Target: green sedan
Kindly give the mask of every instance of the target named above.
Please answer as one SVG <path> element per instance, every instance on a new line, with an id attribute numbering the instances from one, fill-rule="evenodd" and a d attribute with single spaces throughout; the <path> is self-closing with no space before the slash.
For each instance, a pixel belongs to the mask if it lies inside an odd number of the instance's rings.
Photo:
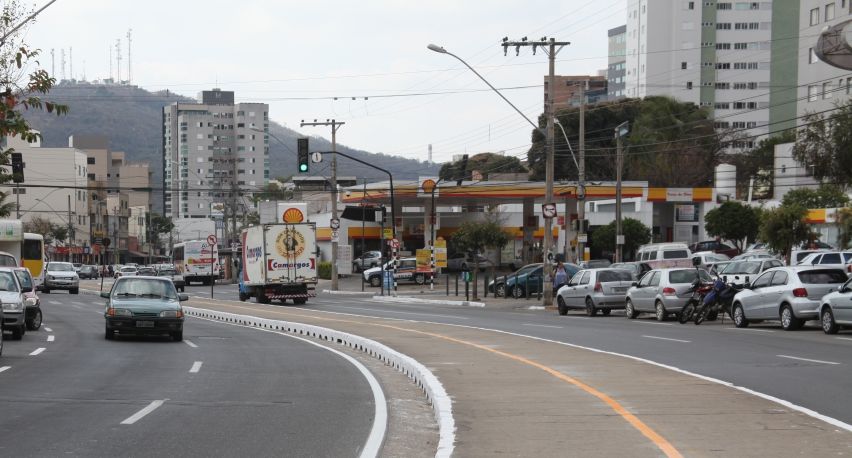
<path id="1" fill-rule="evenodd" d="M 169 335 L 176 341 L 182 341 L 184 316 L 180 302 L 188 300 L 187 294 L 178 294 L 170 278 L 144 277 L 131 276 L 118 278 L 109 292 L 101 292 L 101 296 L 108 299 L 104 315 L 105 319 L 105 339 L 110 340 L 114 339 L 116 332 L 120 334 Z"/>

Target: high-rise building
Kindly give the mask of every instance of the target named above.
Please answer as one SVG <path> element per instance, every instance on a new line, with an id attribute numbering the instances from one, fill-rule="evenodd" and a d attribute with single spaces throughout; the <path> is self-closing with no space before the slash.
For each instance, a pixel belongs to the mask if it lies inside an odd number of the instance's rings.
<path id="1" fill-rule="evenodd" d="M 163 158 L 164 214 L 176 218 L 211 218 L 211 206 L 224 207 L 233 214 L 242 212 L 248 204 L 245 191 L 263 188 L 269 178 L 268 133 L 268 103 L 234 103 L 234 92 L 215 89 L 201 92 L 196 103 L 174 103 L 163 108 Z M 241 192 L 231 192 L 236 188 Z"/>
<path id="2" fill-rule="evenodd" d="M 641 97 L 656 95 L 670 96 L 684 102 L 692 102 L 712 111 L 718 129 L 730 129 L 742 138 L 730 144 L 735 149 L 752 148 L 755 142 L 773 130 L 769 124 L 772 86 L 775 53 L 773 47 L 773 16 L 783 17 L 798 6 L 798 0 L 744 1 L 628 0 L 628 14 L 626 32 L 627 52 L 626 97 Z"/>
<path id="3" fill-rule="evenodd" d="M 625 93 L 626 55 L 626 24 L 618 27 L 608 30 L 608 52 L 607 85 L 608 99 L 614 99 L 624 97 Z"/>

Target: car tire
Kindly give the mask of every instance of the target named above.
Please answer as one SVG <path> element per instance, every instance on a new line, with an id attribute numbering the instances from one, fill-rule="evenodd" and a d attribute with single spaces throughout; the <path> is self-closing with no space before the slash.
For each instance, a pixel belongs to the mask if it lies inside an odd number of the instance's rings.
<path id="1" fill-rule="evenodd" d="M 414 282 L 418 285 L 422 285 L 425 284 L 425 275 L 423 274 L 415 274 L 413 278 Z"/>
<path id="2" fill-rule="evenodd" d="M 181 293 L 185 292 L 185 286 L 181 286 L 179 289 L 179 290 Z"/>
<path id="3" fill-rule="evenodd" d="M 834 318 L 831 309 L 827 306 L 825 306 L 822 311 L 821 316 L 821 320 L 822 328 L 825 334 L 837 334 L 839 330 L 839 327 Z"/>
<path id="4" fill-rule="evenodd" d="M 634 319 L 638 317 L 639 313 L 640 312 L 636 311 L 632 303 L 633 302 L 629 299 L 626 300 L 625 309 L 625 316 L 629 319 Z"/>
<path id="5" fill-rule="evenodd" d="M 524 291 L 522 287 L 520 286 L 516 286 L 512 288 L 511 289 L 511 294 L 513 298 L 517 299 L 521 299 L 524 295 Z"/>
<path id="6" fill-rule="evenodd" d="M 601 312 L 603 316 L 609 316 L 611 313 L 611 309 L 607 308 L 603 309 L 601 309 Z"/>
<path id="7" fill-rule="evenodd" d="M 69 290 L 69 293 L 72 294 L 76 295 L 79 294 L 79 288 L 74 288 Z"/>
<path id="8" fill-rule="evenodd" d="M 657 300 L 655 304 L 655 317 L 657 321 L 661 322 L 666 321 L 667 317 L 667 313 L 665 308 L 661 301 Z"/>
<path id="9" fill-rule="evenodd" d="M 804 323 L 804 321 L 795 317 L 792 308 L 789 304 L 783 304 L 779 313 L 782 327 L 785 331 L 792 331 L 801 328 Z"/>
<path id="10" fill-rule="evenodd" d="M 371 276 L 369 280 L 369 284 L 373 287 L 380 287 L 382 283 L 381 278 L 380 276 Z"/>
<path id="11" fill-rule="evenodd" d="M 35 315 L 32 319 L 26 320 L 26 325 L 28 330 L 33 331 L 40 329 L 42 322 L 42 313 L 39 307 Z"/>
<path id="12" fill-rule="evenodd" d="M 182 330 L 180 331 L 176 331 L 171 333 L 171 336 L 174 341 L 179 342 L 183 341 L 183 334 Z"/>
<path id="13" fill-rule="evenodd" d="M 506 288 L 505 284 L 501 283 L 495 286 L 495 296 L 498 297 L 506 297 Z"/>
<path id="14" fill-rule="evenodd" d="M 307 302 L 307 298 L 295 298 L 293 299 L 294 305 L 303 305 Z"/>
<path id="15" fill-rule="evenodd" d="M 106 327 L 104 336 L 105 340 L 114 340 L 115 336 L 115 331 L 111 329 L 107 328 Z"/>
<path id="16" fill-rule="evenodd" d="M 738 304 L 734 304 L 732 312 L 732 320 L 734 321 L 734 325 L 738 328 L 746 328 L 750 324 L 748 319 L 745 318 L 744 311 L 742 305 Z"/>
<path id="17" fill-rule="evenodd" d="M 568 314 L 567 313 L 568 309 L 562 296 L 558 295 L 557 296 L 557 302 L 558 314 L 563 316 Z"/>
<path id="18" fill-rule="evenodd" d="M 591 298 L 587 297 L 585 301 L 585 308 L 587 316 L 591 317 L 595 317 L 597 315 L 597 311 L 598 311 L 593 302 Z"/>
<path id="19" fill-rule="evenodd" d="M 21 326 L 14 328 L 11 330 L 12 336 L 12 340 L 20 340 L 22 339 L 25 332 L 25 328 L 24 326 Z"/>

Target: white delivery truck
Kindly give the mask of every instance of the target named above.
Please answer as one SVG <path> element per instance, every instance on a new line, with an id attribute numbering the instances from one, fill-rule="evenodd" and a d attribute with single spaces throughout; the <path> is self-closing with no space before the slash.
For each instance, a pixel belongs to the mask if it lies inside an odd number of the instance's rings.
<path id="1" fill-rule="evenodd" d="M 316 246 L 316 225 L 312 223 L 300 223 L 296 224 L 276 223 L 274 224 L 263 224 L 246 228 L 241 233 L 242 253 L 239 298 L 243 301 L 255 296 L 257 303 L 268 303 L 272 300 L 279 300 L 283 303 L 288 299 L 292 299 L 295 304 L 304 304 L 310 297 L 316 297 L 317 271 Z"/>

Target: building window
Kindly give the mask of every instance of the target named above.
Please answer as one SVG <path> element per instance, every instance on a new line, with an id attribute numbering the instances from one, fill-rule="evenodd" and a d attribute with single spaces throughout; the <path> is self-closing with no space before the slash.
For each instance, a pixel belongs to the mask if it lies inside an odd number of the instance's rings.
<path id="1" fill-rule="evenodd" d="M 826 5 L 825 6 L 825 21 L 829 21 L 834 19 L 835 17 L 835 3 L 830 3 Z"/>
<path id="2" fill-rule="evenodd" d="M 693 84 L 690 80 L 689 82 L 686 82 L 686 88 L 687 90 L 691 90 L 693 88 Z"/>
<path id="3" fill-rule="evenodd" d="M 823 99 L 827 99 L 832 97 L 833 93 L 833 91 L 830 86 L 830 82 L 826 82 L 822 84 L 822 95 Z"/>
<path id="4" fill-rule="evenodd" d="M 808 88 L 808 101 L 811 102 L 817 101 L 819 97 L 819 87 L 816 85 L 809 85 Z"/>
<path id="5" fill-rule="evenodd" d="M 690 10 L 694 10 L 695 6 L 695 2 L 694 1 L 691 1 L 687 2 L 687 9 Z"/>
<path id="6" fill-rule="evenodd" d="M 716 25 L 716 29 L 719 30 L 730 30 L 731 28 L 731 24 L 729 23 L 717 23 Z"/>
<path id="7" fill-rule="evenodd" d="M 95 164 L 96 162 L 94 157 L 87 157 L 87 164 Z"/>
<path id="8" fill-rule="evenodd" d="M 720 10 L 731 10 L 732 8 L 732 4 L 728 2 L 721 2 L 717 3 L 717 9 Z"/>
<path id="9" fill-rule="evenodd" d="M 717 43 L 716 45 L 716 49 L 719 50 L 730 50 L 731 48 L 731 44 L 729 43 Z"/>
<path id="10" fill-rule="evenodd" d="M 815 8 L 810 10 L 810 26 L 814 26 L 819 24 L 820 14 L 820 10 L 819 8 Z"/>

